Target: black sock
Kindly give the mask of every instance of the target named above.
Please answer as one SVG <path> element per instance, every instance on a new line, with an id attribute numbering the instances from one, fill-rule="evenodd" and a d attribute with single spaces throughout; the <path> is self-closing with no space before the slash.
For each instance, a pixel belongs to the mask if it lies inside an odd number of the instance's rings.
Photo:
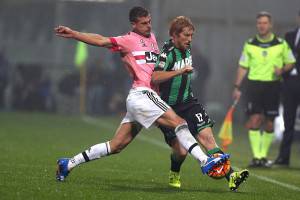
<path id="1" fill-rule="evenodd" d="M 180 170 L 181 166 L 185 159 L 181 159 L 177 157 L 173 152 L 170 156 L 171 164 L 171 171 L 176 172 L 180 172 Z"/>

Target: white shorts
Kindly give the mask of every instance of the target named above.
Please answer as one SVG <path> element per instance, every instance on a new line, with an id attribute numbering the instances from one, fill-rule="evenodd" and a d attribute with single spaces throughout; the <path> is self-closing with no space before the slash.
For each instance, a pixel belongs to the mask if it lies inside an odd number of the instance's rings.
<path id="1" fill-rule="evenodd" d="M 171 107 L 165 103 L 157 94 L 156 92 L 148 88 L 142 87 L 137 87 L 139 88 L 134 88 L 129 91 L 129 94 L 126 101 L 126 105 L 127 111 L 126 115 L 122 121 L 121 124 L 131 122 L 135 122 L 135 121 L 139 123 L 146 128 L 148 128 L 162 115 Z"/>

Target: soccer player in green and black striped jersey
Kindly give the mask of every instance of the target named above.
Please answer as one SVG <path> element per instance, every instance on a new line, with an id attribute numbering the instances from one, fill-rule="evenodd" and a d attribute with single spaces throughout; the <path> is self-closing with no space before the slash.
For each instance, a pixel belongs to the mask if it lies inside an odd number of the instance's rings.
<path id="1" fill-rule="evenodd" d="M 183 16 L 179 16 L 172 21 L 169 31 L 171 39 L 166 42 L 160 54 L 152 76 L 152 82 L 155 84 L 159 84 L 159 90 L 161 98 L 166 102 L 174 109 L 176 113 L 187 121 L 189 129 L 198 142 L 202 144 L 210 155 L 217 153 L 224 154 L 215 141 L 212 130 L 213 122 L 207 114 L 203 107 L 194 96 L 191 87 L 191 81 L 193 70 L 192 63 L 191 46 L 192 38 L 194 31 L 194 27 L 190 19 Z M 171 162 L 171 168 L 169 176 L 169 184 L 170 186 L 179 188 L 181 185 L 179 172 L 182 164 L 186 157 L 187 151 L 180 146 L 175 134 L 173 130 L 168 128 L 160 127 L 160 128 L 164 134 L 166 142 L 172 147 Z M 236 190 L 243 181 L 247 178 L 249 174 L 248 170 L 243 170 L 239 172 L 235 172 L 231 169 L 226 177 L 229 182 L 229 188 L 232 190 Z"/>

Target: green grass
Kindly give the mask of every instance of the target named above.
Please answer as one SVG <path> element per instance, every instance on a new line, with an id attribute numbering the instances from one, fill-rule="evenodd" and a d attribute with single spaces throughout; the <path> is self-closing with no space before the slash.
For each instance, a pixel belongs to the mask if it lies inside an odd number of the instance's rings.
<path id="1" fill-rule="evenodd" d="M 214 180 L 202 175 L 197 164 L 192 158 L 188 158 L 182 168 L 182 189 L 178 190 L 171 189 L 167 186 L 169 166 L 169 149 L 162 146 L 163 138 L 159 131 L 155 127 L 149 131 L 143 131 L 121 154 L 112 156 L 83 165 L 74 170 L 64 183 L 57 182 L 54 177 L 56 167 L 55 162 L 60 157 L 69 157 L 81 152 L 92 145 L 111 139 L 120 120 L 116 118 L 105 118 L 97 119 L 96 123 L 89 124 L 78 117 L 63 116 L 35 113 L 0 113 L 0 199 L 119 199 L 124 200 L 131 199 L 204 199 L 241 199 L 245 200 L 252 199 L 299 199 L 299 192 L 276 184 L 263 181 L 253 176 L 235 193 L 229 191 L 226 180 Z M 254 175 L 262 176 L 295 186 L 300 188 L 300 168 L 299 153 L 293 148 L 293 153 L 291 169 L 256 169 L 249 172 Z M 242 168 L 246 166 L 252 156 L 244 128 L 235 128 L 234 144 L 230 147 L 229 151 L 233 165 Z M 274 145 L 270 154 L 272 159 L 276 156 L 278 145 Z"/>

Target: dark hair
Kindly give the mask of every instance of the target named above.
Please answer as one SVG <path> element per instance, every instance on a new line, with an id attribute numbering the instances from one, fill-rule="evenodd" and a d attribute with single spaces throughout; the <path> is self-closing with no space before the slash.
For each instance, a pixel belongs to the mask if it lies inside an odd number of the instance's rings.
<path id="1" fill-rule="evenodd" d="M 256 19 L 258 19 L 262 17 L 267 17 L 271 23 L 272 19 L 272 15 L 268 12 L 266 11 L 262 11 L 260 12 L 256 15 Z"/>
<path id="2" fill-rule="evenodd" d="M 129 21 L 132 22 L 137 22 L 137 19 L 140 17 L 147 17 L 149 15 L 149 11 L 146 9 L 142 7 L 137 6 L 132 8 L 131 9 L 129 13 Z"/>
<path id="3" fill-rule="evenodd" d="M 193 30 L 194 31 L 195 29 L 193 24 L 190 18 L 183 16 L 179 16 L 175 18 L 171 21 L 169 31 L 169 35 L 172 36 L 173 36 L 174 32 L 177 36 L 178 35 L 182 32 L 185 27 L 187 27 Z"/>

